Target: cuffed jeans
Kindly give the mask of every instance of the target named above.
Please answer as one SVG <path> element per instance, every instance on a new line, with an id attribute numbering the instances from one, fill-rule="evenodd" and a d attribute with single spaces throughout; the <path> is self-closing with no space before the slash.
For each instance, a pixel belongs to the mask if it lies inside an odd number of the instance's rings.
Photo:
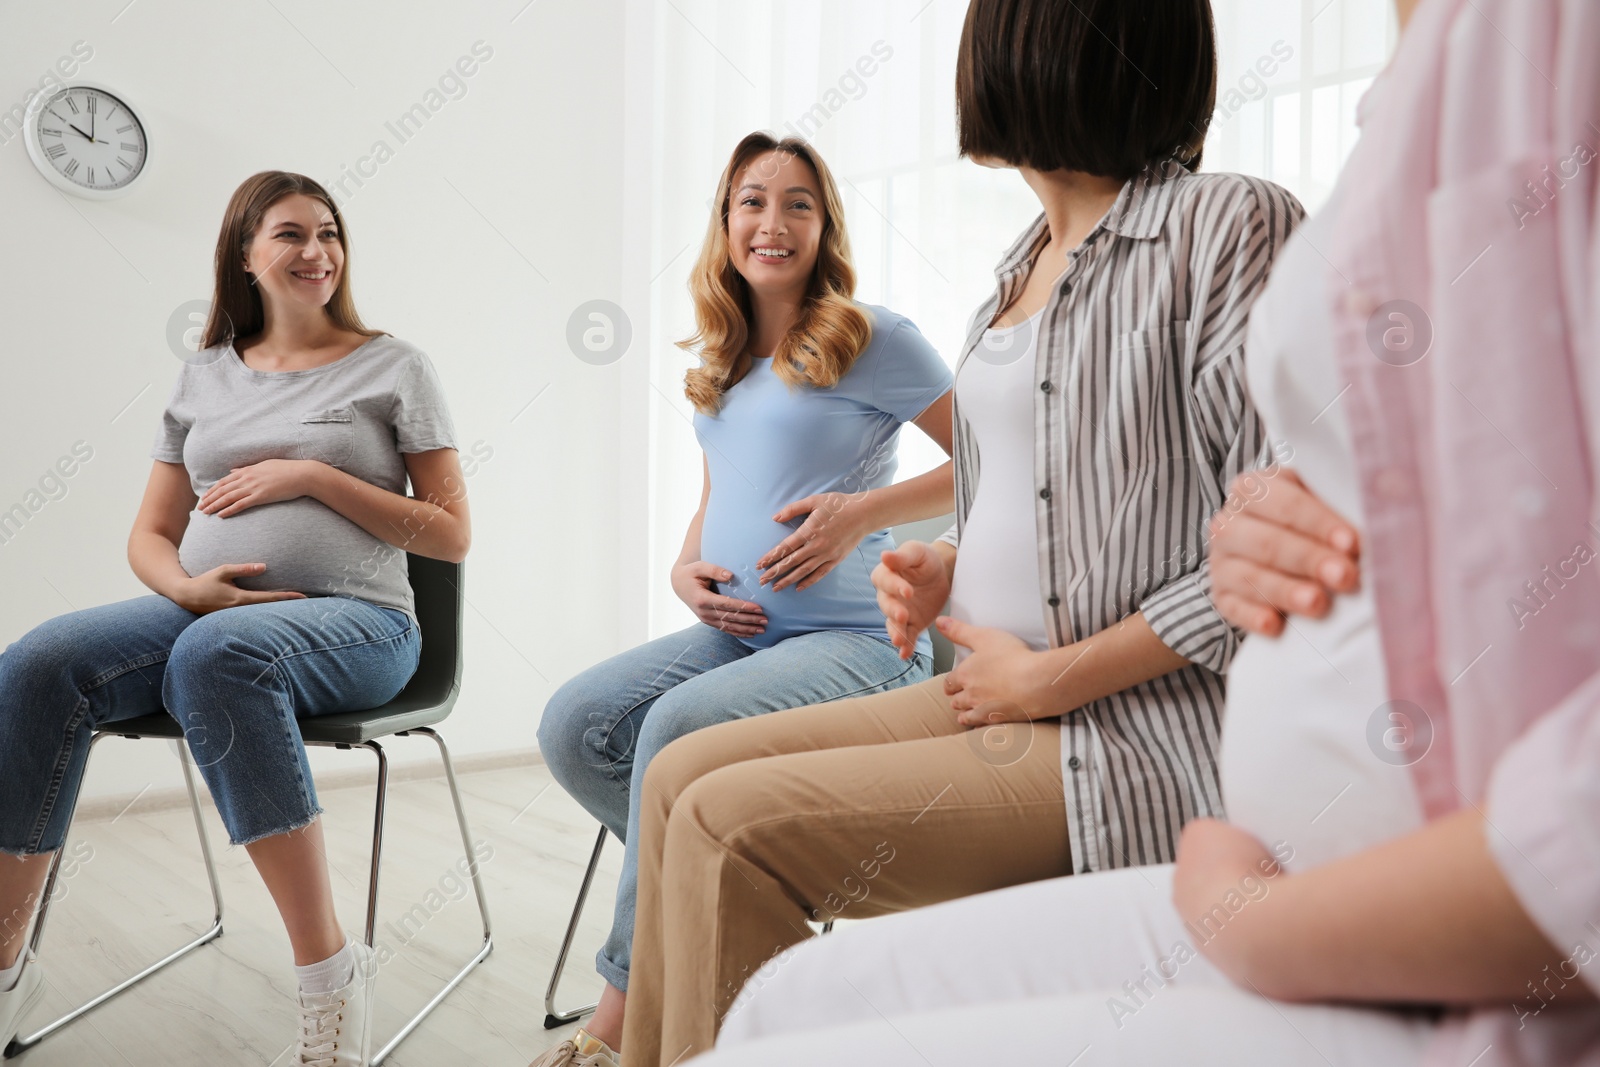
<path id="1" fill-rule="evenodd" d="M 595 959 L 599 974 L 616 989 L 627 990 L 637 891 L 637 831 L 640 815 L 639 791 L 650 760 L 673 740 L 707 726 L 796 707 L 890 690 L 932 677 L 932 659 L 920 654 L 907 661 L 885 639 L 847 631 L 820 631 L 788 638 L 766 649 L 752 650 L 734 637 L 701 622 L 598 663 L 564 684 L 548 701 L 538 731 L 541 752 L 556 781 L 626 845 L 611 934 Z"/>
<path id="2" fill-rule="evenodd" d="M 197 616 L 164 596 L 152 595 L 65 614 L 35 627 L 0 654 L 0 853 L 27 854 L 56 851 L 63 845 L 95 727 L 166 709 L 181 724 L 189 748 L 235 845 L 304 827 L 320 813 L 297 718 L 378 707 L 394 697 L 414 673 L 420 653 L 419 629 L 405 613 L 349 597 L 320 597 L 241 606 Z"/>

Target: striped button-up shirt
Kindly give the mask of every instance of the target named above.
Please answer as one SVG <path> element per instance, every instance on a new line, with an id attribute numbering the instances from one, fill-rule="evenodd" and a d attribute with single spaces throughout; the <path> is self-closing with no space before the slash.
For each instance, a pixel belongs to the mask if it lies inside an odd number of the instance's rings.
<path id="1" fill-rule="evenodd" d="M 1126 183 L 1111 210 L 1075 251 L 1040 316 L 1034 370 L 1034 470 L 1041 607 L 1051 647 L 1067 646 L 1141 611 L 1157 636 L 1192 664 L 1072 711 L 1062 718 L 1063 776 L 1074 865 L 1080 872 L 1172 861 L 1184 822 L 1221 812 L 1217 759 L 1226 670 L 1240 639 L 1210 601 L 1206 523 L 1223 502 L 1233 476 L 1269 462 L 1265 432 L 1245 392 L 1242 348 L 1250 306 L 1264 286 L 1274 258 L 1304 213 L 1294 196 L 1269 182 L 1233 174 L 1194 174 L 1175 168 L 1149 170 Z M 976 314 L 960 361 L 970 358 L 996 314 L 1020 292 L 1049 233 L 1043 215 L 1008 251 L 996 272 L 999 288 Z M 956 546 L 977 492 L 980 445 L 955 404 L 956 526 L 943 538 Z"/>

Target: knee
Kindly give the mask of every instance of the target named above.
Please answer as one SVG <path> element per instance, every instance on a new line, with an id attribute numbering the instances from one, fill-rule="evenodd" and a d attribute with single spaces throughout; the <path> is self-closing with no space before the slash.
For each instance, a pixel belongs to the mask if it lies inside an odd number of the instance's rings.
<path id="1" fill-rule="evenodd" d="M 164 685 L 164 698 L 172 697 L 175 687 L 181 689 L 185 679 L 194 679 L 214 670 L 227 639 L 225 634 L 215 621 L 222 613 L 215 612 L 203 616 L 179 635 L 169 654 Z"/>
<path id="2" fill-rule="evenodd" d="M 264 642 L 257 641 L 249 629 L 241 627 L 238 619 L 224 619 L 231 612 L 219 611 L 202 616 L 179 634 L 170 651 L 162 686 L 163 703 L 170 710 L 176 709 L 188 693 L 212 692 L 234 680 L 235 684 L 266 685 L 274 681 L 273 666 L 278 658 Z"/>
<path id="3" fill-rule="evenodd" d="M 88 681 L 84 651 L 91 635 L 70 615 L 47 620 L 17 639 L 0 654 L 0 713 L 21 712 L 37 715 L 46 709 L 72 710 L 82 685 Z"/>
<path id="4" fill-rule="evenodd" d="M 661 807 L 663 814 L 676 810 L 692 786 L 730 763 L 730 751 L 704 730 L 675 738 L 651 736 L 647 740 L 659 742 L 646 766 L 643 781 L 645 787 L 644 802 L 647 807 L 654 803 Z M 641 739 L 641 754 L 646 750 L 645 740 Z M 650 733 L 648 721 L 646 733 Z"/>
<path id="5" fill-rule="evenodd" d="M 607 765 L 632 746 L 624 744 L 619 751 L 613 752 L 613 731 L 624 727 L 616 722 L 616 710 L 590 689 L 581 675 L 563 684 L 548 700 L 542 713 L 536 731 L 539 750 L 545 762 L 557 780 L 565 784 L 597 767 Z"/>
<path id="6" fill-rule="evenodd" d="M 674 743 L 710 728 L 739 720 L 738 711 L 707 700 L 692 687 L 678 687 L 661 694 L 640 726 L 638 748 L 640 762 L 649 763 Z"/>
<path id="7" fill-rule="evenodd" d="M 665 847 L 670 850 L 710 848 L 727 858 L 752 825 L 765 821 L 772 815 L 770 797 L 760 787 L 759 777 L 747 765 L 729 765 L 703 758 L 690 738 L 669 745 L 651 765 L 646 775 L 646 804 L 659 804 L 661 821 L 666 824 Z"/>

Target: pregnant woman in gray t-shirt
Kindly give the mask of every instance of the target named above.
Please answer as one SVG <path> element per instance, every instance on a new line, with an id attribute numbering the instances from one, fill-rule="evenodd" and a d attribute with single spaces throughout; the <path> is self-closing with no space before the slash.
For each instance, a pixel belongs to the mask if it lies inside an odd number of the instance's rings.
<path id="1" fill-rule="evenodd" d="M 343 222 L 324 188 L 302 175 L 263 171 L 234 192 L 218 242 L 215 294 L 201 349 L 180 371 L 151 454 L 156 461 L 128 545 L 129 564 L 154 595 L 70 613 L 41 624 L 0 653 L 0 851 L 21 861 L 0 863 L 0 915 L 24 917 L 0 929 L 0 1048 L 43 989 L 42 973 L 22 942 L 52 856 L 63 844 L 95 727 L 165 709 L 178 720 L 234 844 L 245 845 L 281 912 L 294 952 L 301 996 L 296 1063 L 364 1064 L 375 962 L 370 948 L 346 937 L 335 915 L 317 801 L 297 718 L 380 706 L 398 693 L 416 669 L 421 643 L 406 569 L 406 552 L 460 562 L 470 544 L 470 523 L 453 428 L 432 366 L 421 350 L 362 324 L 351 300 Z"/>

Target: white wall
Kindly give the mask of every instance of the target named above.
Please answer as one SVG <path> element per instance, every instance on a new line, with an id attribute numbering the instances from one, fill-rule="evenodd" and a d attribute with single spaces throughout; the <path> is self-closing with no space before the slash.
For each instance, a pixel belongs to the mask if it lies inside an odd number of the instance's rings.
<path id="1" fill-rule="evenodd" d="M 300 0 L 228 5 L 191 0 L 76 0 L 68 4 L 10 4 L 0 11 L 0 113 L 10 109 L 79 40 L 94 50 L 76 76 L 125 94 L 148 123 L 152 169 L 140 188 L 118 201 L 94 202 L 60 195 L 36 173 L 19 136 L 0 146 L 0 511 L 23 499 L 51 464 L 82 439 L 95 457 L 0 550 L 0 647 L 55 613 L 145 594 L 125 562 L 125 540 L 149 471 L 148 446 L 179 364 L 167 344 L 168 316 L 184 301 L 209 298 L 212 248 L 228 195 L 258 169 L 300 170 L 328 184 L 384 138 L 396 153 L 344 201 L 352 243 L 351 276 L 364 320 L 422 346 L 441 372 L 464 449 L 484 441 L 494 455 L 469 481 L 476 538 L 468 566 L 467 671 L 463 698 L 445 733 L 458 755 L 532 747 L 536 715 L 555 684 L 620 647 L 624 627 L 635 636 L 644 598 L 616 561 L 641 556 L 622 501 L 623 380 L 643 341 L 617 365 L 590 366 L 566 348 L 567 317 L 588 299 L 626 300 L 624 178 L 626 69 L 623 0 L 470 0 L 329 5 Z M 180 783 L 169 749 L 147 742 L 103 745 L 84 791 L 88 798 Z M 407 144 L 385 130 L 480 40 L 494 54 Z M 360 768 L 362 756 L 314 751 L 314 767 Z M 395 742 L 396 760 L 429 756 L 431 745 Z"/>

